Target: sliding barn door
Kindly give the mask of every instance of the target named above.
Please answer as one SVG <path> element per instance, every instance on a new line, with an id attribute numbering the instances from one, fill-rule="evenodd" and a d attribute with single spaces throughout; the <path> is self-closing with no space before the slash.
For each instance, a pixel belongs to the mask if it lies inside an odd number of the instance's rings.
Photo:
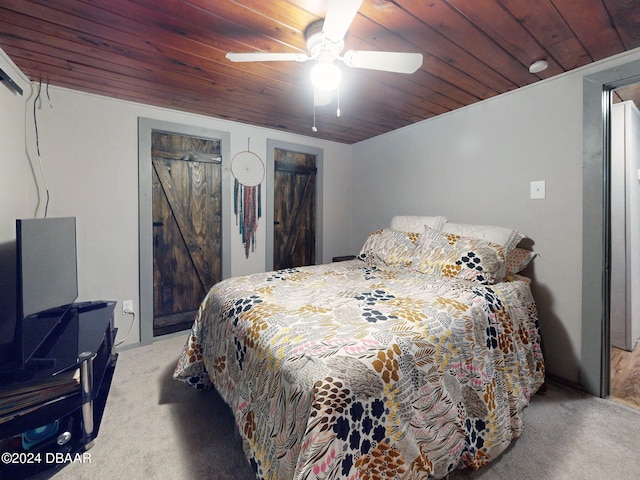
<path id="1" fill-rule="evenodd" d="M 154 131 L 152 137 L 153 190 L 152 195 L 153 239 L 153 276 L 154 336 L 185 329 L 191 326 L 200 303 L 210 287 L 221 279 L 221 160 L 220 141 Z"/>
<path id="2" fill-rule="evenodd" d="M 276 148 L 274 154 L 274 240 L 273 265 L 275 270 L 300 266 L 315 264 L 316 240 L 316 156 L 312 154 L 300 153 Z"/>

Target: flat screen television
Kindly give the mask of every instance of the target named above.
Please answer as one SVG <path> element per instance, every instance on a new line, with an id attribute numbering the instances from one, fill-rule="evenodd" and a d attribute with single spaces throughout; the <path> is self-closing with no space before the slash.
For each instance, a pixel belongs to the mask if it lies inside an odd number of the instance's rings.
<path id="1" fill-rule="evenodd" d="M 16 315 L 11 348 L 11 359 L 5 367 L 21 369 L 45 360 L 38 356 L 38 351 L 53 331 L 65 318 L 70 308 L 78 295 L 76 235 L 76 219 L 72 217 L 52 218 L 16 219 Z"/>

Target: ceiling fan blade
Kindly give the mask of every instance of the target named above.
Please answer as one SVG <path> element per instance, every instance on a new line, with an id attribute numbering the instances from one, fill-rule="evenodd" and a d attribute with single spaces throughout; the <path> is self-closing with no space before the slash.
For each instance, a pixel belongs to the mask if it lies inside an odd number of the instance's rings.
<path id="1" fill-rule="evenodd" d="M 343 62 L 350 67 L 411 74 L 421 67 L 423 60 L 423 55 L 419 53 L 390 52 L 378 51 L 360 51 L 350 50 L 344 53 Z"/>
<path id="2" fill-rule="evenodd" d="M 322 31 L 326 38 L 333 42 L 340 42 L 345 36 L 361 5 L 364 0 L 329 0 L 326 16 L 324 22 Z"/>
<path id="3" fill-rule="evenodd" d="M 232 62 L 255 62 L 278 61 L 290 61 L 303 62 L 309 60 L 311 57 L 303 53 L 283 53 L 261 52 L 235 53 L 233 52 L 229 52 L 224 56 Z"/>
<path id="4" fill-rule="evenodd" d="M 319 107 L 324 106 L 330 104 L 333 100 L 333 95 L 331 91 L 325 91 L 314 88 L 314 106 Z"/>

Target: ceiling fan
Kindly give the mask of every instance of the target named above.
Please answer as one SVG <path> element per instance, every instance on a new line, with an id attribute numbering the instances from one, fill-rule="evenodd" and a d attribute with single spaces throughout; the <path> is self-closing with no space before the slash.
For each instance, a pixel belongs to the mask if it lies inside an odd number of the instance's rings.
<path id="1" fill-rule="evenodd" d="M 315 59 L 316 63 L 311 70 L 311 80 L 314 87 L 314 107 L 326 105 L 332 101 L 332 92 L 338 89 L 342 73 L 335 61 L 340 60 L 348 67 L 367 69 L 409 74 L 413 73 L 422 65 L 423 57 L 421 53 L 348 50 L 341 56 L 344 45 L 344 38 L 361 5 L 364 0 L 329 0 L 325 19 L 314 22 L 307 27 L 305 35 L 308 53 L 283 53 L 267 52 L 227 53 L 226 58 L 233 62 L 295 61 L 300 63 Z M 315 120 L 313 130 L 315 131 Z M 340 112 L 338 107 L 338 117 Z"/>

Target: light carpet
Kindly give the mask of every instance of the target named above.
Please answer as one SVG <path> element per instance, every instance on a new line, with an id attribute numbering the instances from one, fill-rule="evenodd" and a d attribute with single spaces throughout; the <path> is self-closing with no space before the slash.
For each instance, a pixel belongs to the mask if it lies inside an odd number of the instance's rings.
<path id="1" fill-rule="evenodd" d="M 100 430 L 94 446 L 89 450 L 90 462 L 69 464 L 50 477 L 56 480 L 99 480 L 120 478 L 190 480 L 255 480 L 254 476 L 243 454 L 230 410 L 215 391 L 199 392 L 172 378 L 173 370 L 187 335 L 180 333 L 156 340 L 153 344 L 121 352 Z M 600 399 L 559 385 L 549 384 L 546 395 L 536 395 L 525 412 L 525 431 L 496 461 L 478 471 L 464 470 L 453 472 L 448 479 L 513 480 L 517 479 L 572 480 L 631 479 L 640 478 L 640 411 L 608 399 Z"/>

